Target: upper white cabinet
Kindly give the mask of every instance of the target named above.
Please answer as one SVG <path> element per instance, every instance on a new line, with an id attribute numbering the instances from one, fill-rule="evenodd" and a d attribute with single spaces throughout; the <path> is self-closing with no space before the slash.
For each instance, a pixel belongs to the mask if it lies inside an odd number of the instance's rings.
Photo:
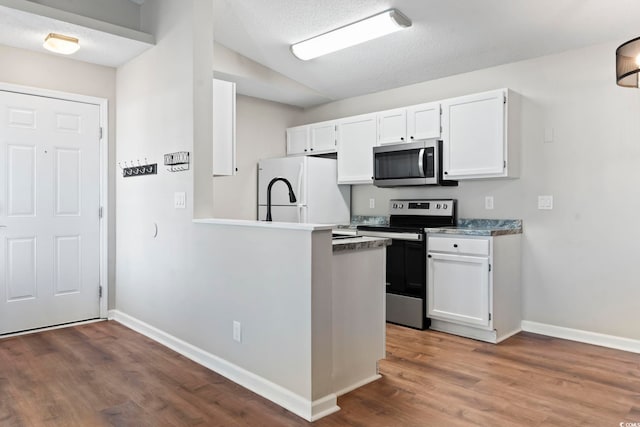
<path id="1" fill-rule="evenodd" d="M 442 103 L 443 170 L 446 179 L 458 180 L 480 178 L 517 177 L 519 170 L 519 139 L 515 133 L 516 96 L 506 89 L 492 91 L 445 100 Z"/>
<path id="2" fill-rule="evenodd" d="M 308 150 L 309 143 L 310 139 L 310 125 L 305 125 L 286 129 L 286 147 L 287 155 L 292 155 L 305 154 Z"/>
<path id="3" fill-rule="evenodd" d="M 409 107 L 378 112 L 378 145 L 408 142 L 422 139 L 439 138 L 441 133 L 440 112 L 440 102 L 421 104 Z"/>
<path id="4" fill-rule="evenodd" d="M 338 164 L 338 184 L 361 184 L 372 183 L 373 169 L 373 148 L 377 142 L 377 115 L 373 113 L 343 119 L 338 121 L 337 134 L 338 146 L 337 150 Z"/>
<path id="5" fill-rule="evenodd" d="M 236 136 L 235 132 L 236 124 L 236 83 L 213 79 L 213 175 L 235 175 L 237 171 L 236 162 Z"/>
<path id="6" fill-rule="evenodd" d="M 290 128 L 286 132 L 287 155 L 308 155 L 338 152 L 338 179 L 340 184 L 372 184 L 373 159 L 372 148 L 377 145 L 394 144 L 427 139 L 439 138 L 443 140 L 442 158 L 444 179 L 453 180 L 518 177 L 520 160 L 519 111 L 519 97 L 506 88 L 487 92 L 340 119 Z"/>
<path id="7" fill-rule="evenodd" d="M 310 143 L 309 150 L 310 154 L 318 154 L 332 152 L 336 152 L 337 148 L 336 133 L 337 123 L 334 121 L 317 123 L 310 125 Z"/>
<path id="8" fill-rule="evenodd" d="M 406 142 L 407 136 L 407 119 L 406 108 L 390 110 L 377 113 L 378 127 L 378 144 L 380 145 Z"/>
<path id="9" fill-rule="evenodd" d="M 286 141 L 287 155 L 303 155 L 322 154 L 336 152 L 336 133 L 337 121 L 327 121 L 308 125 L 299 126 L 286 129 Z"/>
<path id="10" fill-rule="evenodd" d="M 410 141 L 415 140 L 437 138 L 441 137 L 441 104 L 438 102 L 433 102 L 412 106 L 407 108 L 407 133 Z"/>

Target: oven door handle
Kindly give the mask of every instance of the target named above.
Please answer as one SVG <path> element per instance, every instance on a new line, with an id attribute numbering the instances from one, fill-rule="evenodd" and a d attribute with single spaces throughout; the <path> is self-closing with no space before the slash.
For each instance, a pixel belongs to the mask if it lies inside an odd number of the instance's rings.
<path id="1" fill-rule="evenodd" d="M 421 148 L 419 151 L 418 158 L 418 167 L 420 175 L 422 178 L 426 177 L 425 171 L 424 168 L 424 160 L 425 148 Z"/>
<path id="2" fill-rule="evenodd" d="M 421 241 L 424 239 L 423 234 L 417 233 L 403 233 L 385 232 L 358 230 L 358 235 L 362 236 L 388 238 L 396 240 L 413 241 Z"/>

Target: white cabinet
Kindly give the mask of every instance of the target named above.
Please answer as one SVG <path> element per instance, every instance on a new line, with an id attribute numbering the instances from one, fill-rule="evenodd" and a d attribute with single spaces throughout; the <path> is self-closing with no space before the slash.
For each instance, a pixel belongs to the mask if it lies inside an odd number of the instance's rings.
<path id="1" fill-rule="evenodd" d="M 437 138 L 441 137 L 441 104 L 438 102 L 433 102 L 412 106 L 407 108 L 407 132 L 409 140 L 415 140 Z"/>
<path id="2" fill-rule="evenodd" d="M 408 142 L 422 139 L 439 138 L 441 134 L 440 111 L 440 102 L 435 102 L 416 105 L 404 108 L 384 111 L 377 113 L 378 119 L 378 145 Z"/>
<path id="3" fill-rule="evenodd" d="M 496 343 L 520 331 L 521 325 L 520 256 L 520 234 L 491 237 L 483 237 L 436 234 L 429 234 L 427 244 L 427 315 L 431 320 L 431 329 L 452 333 L 486 341 Z"/>
<path id="4" fill-rule="evenodd" d="M 490 310 L 489 299 L 489 257 L 482 257 L 435 253 L 429 253 L 428 258 L 428 281 L 431 285 L 428 289 L 428 317 L 458 322 L 466 324 L 488 327 Z"/>
<path id="5" fill-rule="evenodd" d="M 310 135 L 309 154 L 319 154 L 332 152 L 336 152 L 337 148 L 336 133 L 337 122 L 333 121 L 326 122 L 316 123 L 310 125 Z"/>
<path id="6" fill-rule="evenodd" d="M 286 129 L 286 147 L 287 155 L 291 155 L 306 154 L 309 145 L 310 137 L 310 125 L 305 125 L 303 126 L 294 127 Z"/>
<path id="7" fill-rule="evenodd" d="M 390 110 L 377 113 L 378 127 L 378 144 L 380 145 L 406 142 L 407 136 L 407 121 L 406 108 Z"/>
<path id="8" fill-rule="evenodd" d="M 320 154 L 336 152 L 336 125 L 335 120 L 317 123 L 289 128 L 286 131 L 286 141 L 287 155 L 303 155 Z"/>
<path id="9" fill-rule="evenodd" d="M 343 119 L 338 121 L 337 136 L 338 145 L 337 149 L 338 167 L 338 184 L 363 184 L 372 183 L 373 169 L 373 147 L 376 146 L 377 138 L 377 115 L 373 113 Z"/>
<path id="10" fill-rule="evenodd" d="M 507 88 L 493 91 L 445 100 L 442 103 L 443 167 L 445 178 L 458 180 L 480 178 L 517 177 L 519 168 L 519 139 L 516 133 L 517 98 Z"/>
<path id="11" fill-rule="evenodd" d="M 236 162 L 236 87 L 235 83 L 214 79 L 213 81 L 213 175 L 235 175 L 237 171 Z"/>

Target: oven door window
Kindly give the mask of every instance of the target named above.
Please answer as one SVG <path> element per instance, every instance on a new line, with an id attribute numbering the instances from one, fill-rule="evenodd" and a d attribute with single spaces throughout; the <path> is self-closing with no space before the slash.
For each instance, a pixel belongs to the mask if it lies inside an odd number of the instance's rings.
<path id="1" fill-rule="evenodd" d="M 425 272 L 426 261 L 423 242 L 415 242 L 398 240 L 394 239 L 391 245 L 387 247 L 387 292 L 408 296 L 421 297 L 424 295 L 426 282 L 426 270 Z"/>
<path id="2" fill-rule="evenodd" d="M 393 179 L 420 178 L 425 177 L 425 170 L 427 165 L 425 163 L 425 149 L 412 149 L 410 150 L 392 151 L 375 153 L 375 169 L 374 174 L 376 180 Z M 431 159 L 433 159 L 433 153 L 431 153 Z"/>

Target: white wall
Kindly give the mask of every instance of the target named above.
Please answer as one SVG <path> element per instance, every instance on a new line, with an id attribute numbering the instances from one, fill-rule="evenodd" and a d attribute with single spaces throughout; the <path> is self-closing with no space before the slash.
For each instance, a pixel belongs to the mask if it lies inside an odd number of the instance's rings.
<path id="1" fill-rule="evenodd" d="M 225 177 L 221 176 L 213 178 L 214 210 L 214 216 L 218 218 L 249 219 L 256 219 L 257 213 L 257 163 L 260 159 L 285 156 L 285 128 L 289 127 L 297 120 L 302 110 L 297 108 L 277 103 L 239 95 L 236 102 L 236 150 L 238 173 L 234 176 Z"/>
<path id="2" fill-rule="evenodd" d="M 459 75 L 332 103 L 306 111 L 300 123 L 307 123 L 505 87 L 510 88 L 522 95 L 522 170 L 520 179 L 461 182 L 459 188 L 427 188 L 379 189 L 369 185 L 352 187 L 352 208 L 354 214 L 386 214 L 388 199 L 398 197 L 456 197 L 459 201 L 459 217 L 502 218 L 522 218 L 524 222 L 523 254 L 524 318 L 531 321 L 636 339 L 640 339 L 640 330 L 637 326 L 637 303 L 640 299 L 638 256 L 640 252 L 640 228 L 635 226 L 635 218 L 640 210 L 640 167 L 640 91 L 615 86 L 615 42 Z M 554 195 L 554 209 L 550 211 L 537 210 L 537 195 Z M 487 194 L 495 197 L 495 210 L 484 210 L 484 198 Z M 545 128 L 553 128 L 554 143 L 543 143 Z M 376 209 L 369 209 L 369 198 L 376 198 Z"/>
<path id="3" fill-rule="evenodd" d="M 0 45 L 0 76 L 0 81 L 7 83 L 98 97 L 107 99 L 109 103 L 109 185 L 109 192 L 108 196 L 109 210 L 108 238 L 109 238 L 108 263 L 110 281 L 109 286 L 109 307 L 113 308 L 115 300 L 115 288 L 114 284 L 115 268 L 115 171 L 114 163 L 115 153 L 115 69 L 108 67 L 90 64 L 52 55 L 39 53 Z"/>
<path id="4" fill-rule="evenodd" d="M 158 44 L 117 70 L 117 161 L 147 157 L 149 161 L 162 163 L 164 153 L 185 150 L 193 153 L 194 167 L 187 172 L 171 173 L 161 166 L 157 175 L 117 179 L 117 290 L 116 309 L 277 384 L 308 400 L 314 400 L 327 391 L 327 384 L 320 384 L 318 389 L 310 384 L 311 366 L 324 361 L 311 359 L 311 288 L 302 284 L 320 281 L 312 267 L 312 258 L 316 253 L 323 260 L 315 267 L 323 269 L 325 277 L 330 277 L 329 235 L 325 230 L 325 254 L 313 248 L 311 232 L 194 224 L 192 220 L 198 209 L 206 213 L 213 190 L 206 185 L 211 182 L 211 58 L 213 38 L 210 33 L 212 14 L 203 1 L 146 0 L 142 8 L 143 28 L 156 36 Z M 253 137 L 270 134 L 280 127 L 282 146 L 289 109 L 256 100 L 240 98 L 240 121 L 249 124 L 257 119 L 265 129 L 241 130 L 239 140 L 256 144 L 240 148 L 254 151 L 251 156 L 263 154 Z M 243 322 L 243 341 L 240 345 L 232 340 L 232 320 Z M 186 192 L 187 209 L 174 209 L 174 192 Z M 268 144 L 265 154 L 274 149 Z M 159 234 L 154 239 L 155 223 Z"/>

